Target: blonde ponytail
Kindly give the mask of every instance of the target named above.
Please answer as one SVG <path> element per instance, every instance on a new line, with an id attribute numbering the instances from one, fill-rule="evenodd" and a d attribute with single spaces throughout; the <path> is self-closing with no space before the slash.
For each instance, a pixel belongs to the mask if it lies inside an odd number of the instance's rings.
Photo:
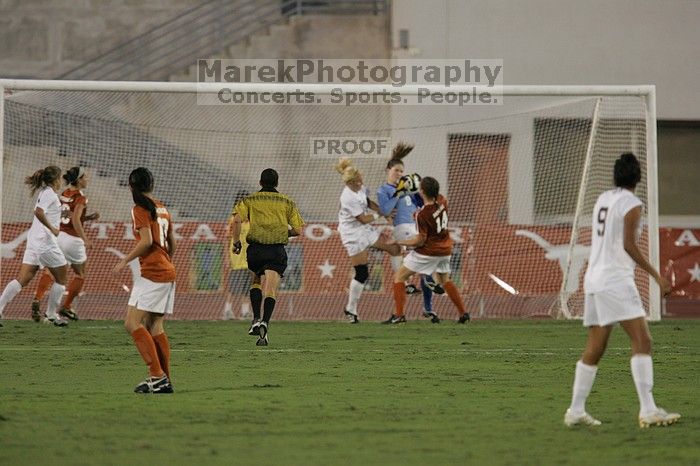
<path id="1" fill-rule="evenodd" d="M 362 175 L 360 171 L 352 165 L 351 159 L 341 159 L 336 166 L 336 171 L 341 174 L 344 184 L 359 178 Z"/>

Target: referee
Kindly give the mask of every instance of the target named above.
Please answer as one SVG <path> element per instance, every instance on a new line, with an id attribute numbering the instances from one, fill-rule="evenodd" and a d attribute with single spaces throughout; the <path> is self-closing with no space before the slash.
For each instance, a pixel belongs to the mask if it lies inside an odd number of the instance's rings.
<path id="1" fill-rule="evenodd" d="M 289 237 L 299 235 L 304 223 L 294 201 L 277 191 L 278 181 L 278 174 L 272 167 L 262 171 L 260 179 L 261 190 L 243 199 L 235 205 L 232 214 L 232 252 L 239 255 L 241 251 L 240 233 L 243 220 L 249 222 L 247 258 L 248 268 L 254 275 L 249 294 L 253 313 L 253 321 L 248 333 L 252 335 L 259 335 L 256 346 L 268 346 L 268 327 L 276 302 L 276 296 L 280 280 L 287 267 L 287 256 L 285 248 Z M 261 319 L 261 304 L 263 309 L 263 314 Z"/>

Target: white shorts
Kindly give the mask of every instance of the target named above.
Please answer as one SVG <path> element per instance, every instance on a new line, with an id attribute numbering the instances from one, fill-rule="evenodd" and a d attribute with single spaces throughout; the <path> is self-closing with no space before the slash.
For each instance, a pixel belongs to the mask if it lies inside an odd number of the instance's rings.
<path id="1" fill-rule="evenodd" d="M 395 240 L 405 240 L 413 238 L 418 235 L 418 231 L 416 227 L 415 223 L 405 223 L 394 226 L 392 233 Z"/>
<path id="2" fill-rule="evenodd" d="M 140 310 L 161 314 L 172 314 L 173 312 L 176 285 L 175 282 L 155 282 L 143 277 L 137 277 L 134 282 L 128 304 Z"/>
<path id="3" fill-rule="evenodd" d="M 584 314 L 583 323 L 585 327 L 596 326 L 606 326 L 617 322 L 624 321 L 646 316 L 637 288 L 631 283 L 600 292 L 585 294 L 584 305 Z"/>
<path id="4" fill-rule="evenodd" d="M 363 228 L 354 231 L 352 235 L 344 235 L 341 231 L 341 241 L 347 252 L 350 257 L 354 256 L 364 251 L 377 242 L 380 236 L 379 230 L 369 225 L 364 225 Z"/>
<path id="5" fill-rule="evenodd" d="M 22 262 L 24 264 L 51 268 L 55 268 L 67 265 L 65 257 L 58 245 L 59 244 L 53 242 L 48 244 L 37 245 L 32 241 L 27 243 Z"/>
<path id="6" fill-rule="evenodd" d="M 81 264 L 87 261 L 86 249 L 84 242 L 81 237 L 76 237 L 64 232 L 60 232 L 57 239 L 58 240 L 58 244 L 69 264 Z"/>
<path id="7" fill-rule="evenodd" d="M 439 273 L 450 273 L 450 262 L 451 256 L 427 256 L 411 250 L 403 260 L 403 265 L 411 271 L 425 275 L 431 275 L 436 272 Z"/>

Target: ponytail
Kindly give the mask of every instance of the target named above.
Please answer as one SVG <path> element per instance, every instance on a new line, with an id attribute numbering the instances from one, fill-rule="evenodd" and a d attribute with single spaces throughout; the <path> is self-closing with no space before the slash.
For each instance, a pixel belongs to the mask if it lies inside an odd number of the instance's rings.
<path id="1" fill-rule="evenodd" d="M 391 169 L 396 165 L 403 164 L 403 160 L 413 149 L 415 145 L 400 142 L 392 149 L 392 158 L 388 161 L 386 169 Z"/>
<path id="2" fill-rule="evenodd" d="M 150 193 L 153 189 L 154 182 L 152 173 L 146 167 L 140 167 L 131 171 L 129 178 L 129 185 L 132 191 L 132 197 L 135 204 L 149 211 L 152 220 L 156 220 L 157 216 L 156 207 L 152 199 L 145 195 L 145 193 Z"/>
<path id="3" fill-rule="evenodd" d="M 351 159 L 344 158 L 339 161 L 335 168 L 337 172 L 341 174 L 344 184 L 359 178 L 361 176 L 361 172 L 356 168 L 352 164 Z"/>
<path id="4" fill-rule="evenodd" d="M 31 197 L 35 194 L 37 190 L 44 186 L 48 186 L 54 183 L 56 179 L 60 176 L 61 172 L 60 168 L 53 166 L 49 166 L 38 170 L 31 175 L 25 178 L 25 184 L 31 188 Z"/>
<path id="5" fill-rule="evenodd" d="M 76 166 L 69 169 L 63 176 L 65 183 L 69 185 L 75 185 L 78 181 L 85 173 L 85 171 L 83 167 Z"/>
<path id="6" fill-rule="evenodd" d="M 149 211 L 152 220 L 156 220 L 157 216 L 155 203 L 150 198 L 146 196 L 142 193 L 134 190 L 132 193 L 132 197 L 135 204 Z"/>

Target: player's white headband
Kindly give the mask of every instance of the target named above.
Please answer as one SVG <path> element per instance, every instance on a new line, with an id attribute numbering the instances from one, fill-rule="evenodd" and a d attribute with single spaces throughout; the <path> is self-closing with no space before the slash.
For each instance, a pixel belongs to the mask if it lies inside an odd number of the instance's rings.
<path id="1" fill-rule="evenodd" d="M 70 184 L 73 184 L 79 180 L 85 173 L 85 169 L 82 167 L 78 167 L 78 172 L 75 178 L 70 181 Z"/>

